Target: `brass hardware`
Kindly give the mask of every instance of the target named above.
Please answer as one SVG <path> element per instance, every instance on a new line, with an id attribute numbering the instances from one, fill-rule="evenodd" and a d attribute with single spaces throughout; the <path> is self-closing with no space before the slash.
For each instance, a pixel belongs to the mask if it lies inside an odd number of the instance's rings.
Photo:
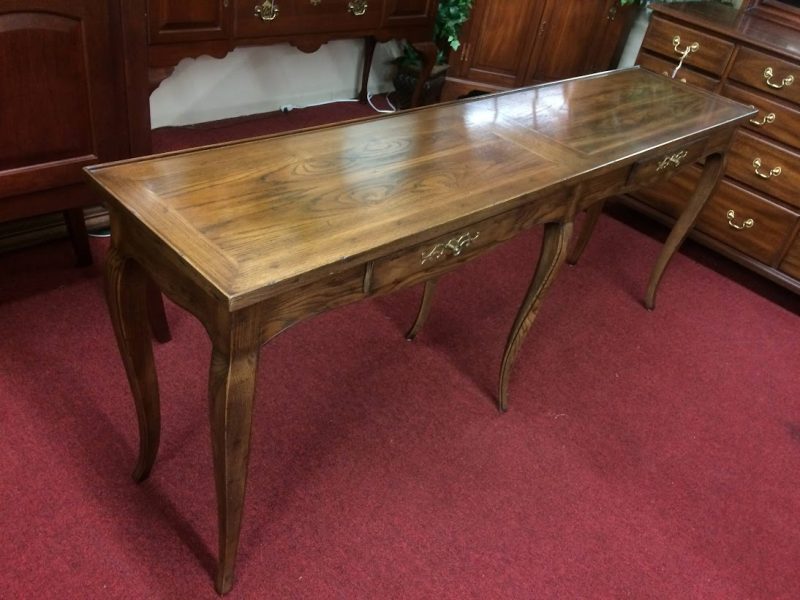
<path id="1" fill-rule="evenodd" d="M 461 59 L 463 61 L 468 61 L 471 48 L 471 44 L 468 43 L 464 45 L 464 48 L 462 52 Z"/>
<path id="2" fill-rule="evenodd" d="M 790 86 L 794 81 L 794 76 L 790 74 L 783 78 L 780 84 L 778 84 L 771 82 L 771 79 L 774 75 L 772 67 L 766 67 L 763 73 L 763 76 L 765 80 L 766 85 L 770 87 L 775 89 L 779 89 Z"/>
<path id="3" fill-rule="evenodd" d="M 479 237 L 479 232 L 472 233 L 466 232 L 443 243 L 437 243 L 434 247 L 427 251 L 423 250 L 421 253 L 421 264 L 425 264 L 429 261 L 436 261 L 448 255 L 454 256 L 458 256 Z"/>
<path id="4" fill-rule="evenodd" d="M 697 41 L 687 45 L 682 51 L 679 47 L 681 41 L 680 36 L 677 35 L 673 37 L 673 47 L 676 53 L 680 54 L 680 60 L 672 72 L 671 77 L 674 79 L 677 73 L 682 66 L 685 59 L 690 53 L 699 51 L 700 45 Z"/>
<path id="5" fill-rule="evenodd" d="M 608 21 L 614 21 L 616 17 L 618 9 L 616 3 L 612 5 L 608 12 L 606 17 Z"/>
<path id="6" fill-rule="evenodd" d="M 310 0 L 310 4 L 315 7 L 320 5 L 321 4 L 321 0 Z"/>
<path id="7" fill-rule="evenodd" d="M 672 39 L 674 51 L 680 55 L 681 55 L 681 58 L 685 58 L 689 53 L 697 52 L 701 46 L 698 42 L 694 42 L 688 45 L 683 49 L 679 49 L 679 47 L 681 40 L 680 36 L 676 35 Z"/>
<path id="8" fill-rule="evenodd" d="M 750 119 L 749 122 L 751 124 L 758 127 L 764 126 L 764 125 L 773 123 L 776 119 L 775 113 L 771 112 L 767 114 L 759 121 L 755 119 Z"/>
<path id="9" fill-rule="evenodd" d="M 735 223 L 734 220 L 736 216 L 734 209 L 727 210 L 727 218 L 729 226 L 733 228 L 738 230 L 742 230 L 752 228 L 755 224 L 754 219 L 748 218 L 740 224 Z"/>
<path id="10" fill-rule="evenodd" d="M 229 6 L 229 0 L 223 0 L 223 7 L 226 8 Z"/>
<path id="11" fill-rule="evenodd" d="M 368 7 L 367 0 L 351 0 L 348 4 L 348 11 L 352 13 L 355 16 L 361 16 L 365 14 Z"/>
<path id="12" fill-rule="evenodd" d="M 782 170 L 780 166 L 773 167 L 768 174 L 762 173 L 759 171 L 762 166 L 762 161 L 758 156 L 752 163 L 755 170 L 755 174 L 764 179 L 768 179 L 770 178 L 779 176 L 781 174 Z"/>
<path id="13" fill-rule="evenodd" d="M 254 15 L 264 21 L 272 21 L 278 16 L 279 8 L 276 0 L 265 0 L 264 2 L 256 6 L 254 10 Z"/>
<path id="14" fill-rule="evenodd" d="M 676 168 L 680 166 L 681 162 L 689 153 L 685 150 L 680 151 L 664 157 L 659 163 L 657 167 L 656 171 L 659 172 L 668 168 L 672 167 Z"/>

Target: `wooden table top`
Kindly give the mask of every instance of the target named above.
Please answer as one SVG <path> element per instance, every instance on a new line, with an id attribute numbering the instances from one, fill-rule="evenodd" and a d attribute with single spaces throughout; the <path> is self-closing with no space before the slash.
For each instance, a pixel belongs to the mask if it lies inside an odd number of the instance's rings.
<path id="1" fill-rule="evenodd" d="M 479 219 L 500 213 L 603 172 L 686 136 L 692 136 L 745 117 L 753 110 L 726 99 L 636 68 L 576 79 L 296 133 L 244 141 L 87 168 L 90 177 L 105 191 L 112 207 L 130 213 L 171 248 L 218 292 L 231 309 L 240 308 L 306 281 L 365 262 Z"/>

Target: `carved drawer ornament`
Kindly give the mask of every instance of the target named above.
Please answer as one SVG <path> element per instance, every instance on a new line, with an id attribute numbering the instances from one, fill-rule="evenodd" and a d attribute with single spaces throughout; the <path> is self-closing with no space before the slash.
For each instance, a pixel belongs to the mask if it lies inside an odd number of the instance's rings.
<path id="1" fill-rule="evenodd" d="M 430 261 L 436 261 L 448 255 L 453 256 L 458 256 L 478 238 L 481 233 L 476 231 L 475 233 L 467 232 L 442 243 L 438 243 L 429 250 L 423 250 L 421 253 L 421 264 L 425 264 Z"/>
<path id="2" fill-rule="evenodd" d="M 665 157 L 660 161 L 657 167 L 656 171 L 660 172 L 669 168 L 677 168 L 680 166 L 681 162 L 688 154 L 687 150 L 682 150 Z"/>

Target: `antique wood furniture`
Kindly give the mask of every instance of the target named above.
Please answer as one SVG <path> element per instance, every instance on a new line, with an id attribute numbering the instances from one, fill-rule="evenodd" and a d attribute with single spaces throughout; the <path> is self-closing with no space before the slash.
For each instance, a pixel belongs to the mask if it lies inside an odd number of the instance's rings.
<path id="1" fill-rule="evenodd" d="M 0 176 L 0 222 L 54 212 L 63 212 L 80 265 L 92 262 L 81 208 L 93 203 L 93 198 L 87 189 L 82 168 L 93 163 L 112 160 L 128 155 L 127 136 L 125 132 L 122 81 L 114 75 L 121 70 L 121 53 L 112 40 L 118 36 L 119 18 L 114 2 L 81 0 L 8 0 L 0 4 Z"/>
<path id="2" fill-rule="evenodd" d="M 800 293 L 800 6 L 773 0 L 762 0 L 741 12 L 711 2 L 676 5 L 653 5 L 654 13 L 638 59 L 641 66 L 756 107 L 759 112 L 736 135 L 723 181 L 699 217 L 692 236 L 700 242 L 777 283 Z M 626 199 L 637 208 L 668 222 L 684 209 L 686 191 L 694 185 L 700 169 L 690 169 L 665 184 L 638 192 Z"/>
<path id="3" fill-rule="evenodd" d="M 363 69 L 361 94 L 364 98 L 374 42 L 403 37 L 417 44 L 428 66 L 434 63 L 432 36 L 436 0 L 277 0 L 256 2 L 252 0 L 4 0 L 0 8 L 0 222 L 63 210 L 80 264 L 92 261 L 81 208 L 92 203 L 80 168 L 89 164 L 151 153 L 149 95 L 183 58 L 205 55 L 221 57 L 237 46 L 289 42 L 306 51 L 312 51 L 328 40 L 344 38 L 365 38 L 367 59 Z"/>
<path id="4" fill-rule="evenodd" d="M 134 479 L 145 480 L 154 464 L 160 437 L 159 395 L 147 322 L 147 284 L 152 278 L 167 295 L 201 320 L 212 341 L 209 394 L 219 526 L 219 565 L 215 586 L 221 594 L 231 589 L 240 530 L 249 450 L 251 414 L 260 346 L 296 322 L 332 308 L 435 278 L 535 224 L 545 224 L 542 248 L 534 277 L 509 336 L 500 376 L 498 403 L 505 410 L 511 365 L 544 296 L 564 260 L 575 214 L 609 195 L 653 184 L 696 160 L 706 158 L 699 185 L 662 251 L 650 280 L 646 303 L 651 306 L 663 271 L 713 187 L 737 125 L 756 113 L 750 108 L 640 69 L 629 69 L 308 131 L 162 155 L 86 169 L 111 209 L 112 243 L 107 262 L 107 295 L 114 328 L 136 404 L 140 430 L 140 449 Z M 428 309 L 428 292 L 412 334 L 417 332 Z"/>
<path id="5" fill-rule="evenodd" d="M 494 91 L 519 87 L 538 82 L 557 80 L 609 69 L 616 63 L 635 14 L 634 6 L 620 7 L 617 0 L 532 1 L 475 0 L 472 16 L 462 35 L 463 44 L 459 51 L 452 54 L 443 99 L 454 99 L 473 90 Z"/>
<path id="6" fill-rule="evenodd" d="M 290 43 L 305 52 L 313 52 L 324 43 L 334 39 L 365 38 L 365 59 L 362 71 L 360 99 L 366 100 L 367 81 L 376 42 L 404 38 L 415 44 L 423 59 L 423 76 L 430 71 L 434 62 L 433 25 L 437 4 L 436 0 L 196 0 L 189 2 L 178 0 L 122 0 L 129 101 L 129 119 L 135 156 L 151 152 L 149 95 L 183 58 L 205 55 L 222 57 L 238 46 Z M 411 105 L 418 103 L 424 82 L 421 78 Z"/>

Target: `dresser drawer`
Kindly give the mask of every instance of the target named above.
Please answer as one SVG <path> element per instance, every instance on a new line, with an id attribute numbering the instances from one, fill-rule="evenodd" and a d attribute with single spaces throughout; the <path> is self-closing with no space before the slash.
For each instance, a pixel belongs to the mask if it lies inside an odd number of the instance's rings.
<path id="1" fill-rule="evenodd" d="M 798 235 L 790 247 L 786 255 L 780 265 L 780 270 L 797 279 L 800 279 L 800 235 Z"/>
<path id="2" fill-rule="evenodd" d="M 739 82 L 780 98 L 787 100 L 796 104 L 800 104 L 800 67 L 796 64 L 747 48 L 740 47 L 738 51 L 728 77 L 732 80 Z"/>
<path id="3" fill-rule="evenodd" d="M 701 212 L 695 224 L 696 229 L 766 264 L 773 264 L 779 257 L 780 251 L 799 218 L 794 212 L 779 205 L 724 178 Z M 701 168 L 692 166 L 678 173 L 666 183 L 646 188 L 634 193 L 638 199 L 662 213 L 676 219 L 684 209 L 700 178 Z M 752 225 L 745 225 L 747 219 L 753 219 Z"/>
<path id="4" fill-rule="evenodd" d="M 753 106 L 759 110 L 759 114 L 746 122 L 745 127 L 764 136 L 796 148 L 800 147 L 800 110 L 789 105 L 774 100 L 770 97 L 732 84 L 726 84 L 722 90 L 722 94 L 739 102 Z"/>
<path id="5" fill-rule="evenodd" d="M 699 216 L 695 226 L 700 231 L 768 265 L 774 265 L 780 257 L 780 252 L 789 236 L 793 231 L 798 219 L 797 214 L 765 198 L 727 180 L 723 180 Z"/>
<path id="6" fill-rule="evenodd" d="M 467 227 L 456 229 L 448 233 L 375 261 L 368 267 L 364 286 L 366 293 L 383 293 L 421 281 L 446 272 L 466 261 L 477 256 L 500 242 L 514 237 L 518 232 L 531 226 L 541 220 L 544 207 L 553 203 L 561 205 L 566 204 L 568 196 L 565 192 L 552 197 L 552 203 L 546 200 L 541 203 L 522 207 L 479 222 Z"/>
<path id="7" fill-rule="evenodd" d="M 800 155 L 741 129 L 735 135 L 729 154 L 726 175 L 760 191 L 794 206 L 800 207 Z"/>
<path id="8" fill-rule="evenodd" d="M 700 73 L 691 69 L 681 68 L 676 75 L 675 79 L 684 83 L 688 83 L 709 91 L 715 91 L 719 84 L 719 80 Z M 645 52 L 641 52 L 637 59 L 637 64 L 646 69 L 663 75 L 670 76 L 675 65 L 666 60 Z"/>
<path id="9" fill-rule="evenodd" d="M 733 52 L 734 45 L 730 42 L 702 32 L 653 16 L 642 47 L 668 58 L 673 61 L 673 67 L 678 64 L 682 55 L 686 54 L 683 64 L 697 68 L 719 76 L 724 70 Z M 695 48 L 687 53 L 686 48 Z"/>
<path id="10" fill-rule="evenodd" d="M 316 5 L 307 0 L 275 0 L 268 2 L 253 0 L 236 0 L 236 13 L 234 22 L 235 38 L 250 38 L 294 35 L 302 33 L 357 32 L 376 28 L 381 25 L 384 0 L 323 0 Z M 256 14 L 256 7 L 259 7 L 260 16 Z"/>

